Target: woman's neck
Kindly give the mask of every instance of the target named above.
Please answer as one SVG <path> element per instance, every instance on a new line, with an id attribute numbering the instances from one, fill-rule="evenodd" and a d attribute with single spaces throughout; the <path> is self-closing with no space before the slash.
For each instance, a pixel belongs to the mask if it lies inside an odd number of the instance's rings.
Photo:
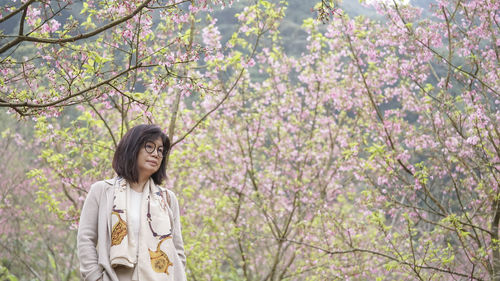
<path id="1" fill-rule="evenodd" d="M 131 188 L 135 191 L 141 193 L 139 192 L 143 192 L 145 186 L 148 181 L 148 178 L 141 178 L 137 181 L 139 182 L 129 182 Z"/>

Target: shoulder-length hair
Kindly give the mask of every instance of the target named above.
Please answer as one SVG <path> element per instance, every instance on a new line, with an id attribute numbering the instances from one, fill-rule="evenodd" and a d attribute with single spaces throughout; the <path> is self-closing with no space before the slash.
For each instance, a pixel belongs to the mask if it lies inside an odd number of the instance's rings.
<path id="1" fill-rule="evenodd" d="M 170 147 L 170 141 L 167 135 L 163 133 L 159 126 L 142 124 L 131 128 L 121 139 L 114 154 L 112 166 L 117 175 L 131 182 L 138 182 L 139 170 L 138 172 L 137 160 L 140 149 L 143 148 L 147 141 L 153 141 L 161 137 L 164 149 L 163 157 L 159 168 L 151 177 L 155 184 L 161 184 L 166 177 L 165 164 L 165 159 Z"/>

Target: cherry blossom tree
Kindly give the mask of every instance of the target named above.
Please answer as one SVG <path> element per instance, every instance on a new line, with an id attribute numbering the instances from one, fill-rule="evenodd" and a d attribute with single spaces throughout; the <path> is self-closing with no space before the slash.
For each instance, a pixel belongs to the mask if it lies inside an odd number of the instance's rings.
<path id="1" fill-rule="evenodd" d="M 303 24 L 309 35 L 308 52 L 296 58 L 285 55 L 277 42 L 259 54 L 254 69 L 243 84 L 238 97 L 225 104 L 205 129 L 184 144 L 180 160 L 173 165 L 174 184 L 183 188 L 186 210 L 187 240 L 192 247 L 192 270 L 207 279 L 211 275 L 210 267 L 222 268 L 227 276 L 249 280 L 346 280 L 402 279 L 433 280 L 498 280 L 498 191 L 499 165 L 498 32 L 498 3 L 486 1 L 441 1 L 430 7 L 431 17 L 422 17 L 423 9 L 395 2 L 384 2 L 375 6 L 387 21 L 381 22 L 362 17 L 351 18 L 341 12 L 331 16 L 324 32 L 320 23 L 310 20 Z M 200 268 L 208 258 L 212 262 Z"/>
<path id="2" fill-rule="evenodd" d="M 97 39 L 59 45 L 37 44 L 66 52 L 71 44 L 77 58 L 86 57 L 73 83 L 49 79 L 39 82 L 36 89 L 56 89 L 59 82 L 72 91 L 90 90 L 47 107 L 29 107 L 10 95 L 4 104 L 19 115 L 36 114 L 35 138 L 40 142 L 40 165 L 27 174 L 37 187 L 37 200 L 63 220 L 77 222 L 79 208 L 91 181 L 113 176 L 109 164 L 114 147 L 126 128 L 141 121 L 163 124 L 174 144 L 168 159 L 168 187 L 177 192 L 180 201 L 189 280 L 500 280 L 500 253 L 498 248 L 500 155 L 499 64 L 499 3 L 492 1 L 439 0 L 425 9 L 400 1 L 367 2 L 384 18 L 349 17 L 335 1 L 322 1 L 313 7 L 319 18 L 305 20 L 302 27 L 307 34 L 308 48 L 299 56 L 285 53 L 278 27 L 286 12 L 286 3 L 259 1 L 248 5 L 237 14 L 238 25 L 225 43 L 216 19 L 207 13 L 200 19 L 202 3 L 192 2 L 188 11 L 181 4 L 163 10 L 153 1 L 132 17 L 131 28 L 117 24 Z M 105 13 L 88 3 L 83 10 L 90 22 L 109 23 Z M 30 81 L 21 69 L 31 62 L 28 58 L 6 81 Z M 37 73 L 42 65 L 34 62 L 30 75 Z M 150 17 L 150 32 L 140 26 Z M 72 60 L 68 56 L 65 71 L 70 72 Z M 37 97 L 40 104 L 57 101 L 42 100 L 48 96 Z M 43 58 L 43 52 L 32 57 Z M 1 83 L 4 88 L 14 84 Z"/>
<path id="3" fill-rule="evenodd" d="M 3 119 L 6 113 L 2 113 L 2 119 L 8 122 L 1 125 L 2 132 L 0 140 L 0 177 L 2 181 L 0 188 L 0 247 L 1 251 L 0 260 L 0 280 L 24 280 L 28 279 L 47 280 L 63 280 L 78 279 L 76 268 L 78 263 L 76 251 L 75 231 L 69 230 L 67 221 L 62 217 L 58 217 L 50 206 L 42 205 L 38 194 L 44 191 L 42 189 L 33 191 L 34 182 L 25 174 L 41 164 L 36 160 L 39 152 L 36 142 L 29 138 L 30 130 L 26 130 L 25 124 Z M 53 190 L 58 186 L 52 185 Z"/>
<path id="4" fill-rule="evenodd" d="M 165 64 L 149 67 L 143 72 L 138 68 L 133 71 L 135 82 L 128 83 L 133 72 L 127 73 L 123 78 L 124 84 L 107 83 L 91 90 L 97 94 L 90 100 L 76 98 L 66 103 L 47 105 L 40 107 L 11 107 L 19 115 L 33 114 L 35 125 L 34 139 L 38 148 L 40 165 L 33 167 L 27 174 L 30 186 L 36 190 L 36 203 L 50 211 L 72 229 L 76 228 L 82 204 L 91 183 L 99 179 L 114 177 L 110 166 L 112 155 L 118 141 L 127 129 L 137 123 L 152 122 L 162 125 L 172 140 L 174 149 L 206 123 L 210 115 L 217 111 L 220 106 L 235 96 L 248 67 L 255 64 L 254 57 L 261 41 L 273 35 L 283 14 L 283 9 L 266 1 L 260 1 L 251 8 L 255 16 L 248 20 L 241 18 L 228 42 L 223 45 L 221 35 L 216 26 L 217 20 L 208 14 L 201 18 L 193 6 L 187 15 L 186 26 L 177 30 L 182 33 L 170 48 L 178 48 L 175 52 L 167 53 L 161 40 L 152 40 L 144 44 L 144 48 L 151 51 L 154 44 L 158 49 L 154 52 L 165 52 L 157 56 L 163 57 Z M 174 27 L 173 15 L 169 15 L 170 26 L 158 24 L 158 28 L 168 30 Z M 150 36 L 162 36 L 162 32 L 153 32 Z M 179 56 L 183 56 L 183 61 L 175 61 Z M 73 230 L 64 233 L 75 236 Z M 166 61 L 166 56 L 173 61 Z M 133 89 L 142 87 L 141 91 Z M 52 280 L 53 275 L 46 280 Z"/>
<path id="5" fill-rule="evenodd" d="M 226 3 L 197 1 L 157 1 L 109 3 L 85 2 L 80 10 L 86 21 L 80 23 L 71 16 L 66 16 L 65 11 L 79 6 L 75 3 L 30 1 L 5 7 L 1 22 L 7 22 L 22 13 L 19 23 L 20 35 L 2 35 L 2 74 L 2 107 L 7 107 L 19 117 L 32 115 L 35 122 L 34 142 L 29 142 L 40 156 L 38 165 L 31 165 L 30 172 L 14 167 L 21 175 L 1 174 L 17 184 L 2 186 L 2 212 L 8 215 L 2 233 L 2 259 L 9 260 L 19 257 L 17 262 L 7 265 L 15 268 L 14 275 L 43 280 L 78 279 L 73 245 L 80 209 L 90 184 L 96 180 L 113 176 L 110 163 L 117 142 L 128 128 L 138 122 L 153 122 L 164 125 L 175 146 L 187 137 L 227 100 L 234 95 L 247 66 L 254 64 L 253 57 L 261 40 L 277 27 L 276 23 L 283 15 L 279 8 L 263 0 L 258 6 L 259 19 L 246 24 L 252 30 L 241 30 L 236 26 L 230 41 L 222 46 L 222 36 L 215 26 L 216 20 L 208 13 Z M 24 259 L 30 253 L 28 248 L 16 247 L 10 242 L 24 234 L 26 223 L 32 236 L 34 229 L 48 235 L 47 226 L 62 226 L 66 229 L 52 229 L 67 238 L 53 237 L 67 251 L 56 251 L 67 259 L 46 259 L 51 254 L 43 247 L 35 249 L 42 259 L 51 264 L 39 264 L 35 256 Z M 37 208 L 50 213 L 48 220 L 32 218 L 27 213 Z M 63 268 L 69 272 L 65 277 L 54 269 Z M 22 36 L 24 24 L 32 29 Z M 26 193 L 14 192 L 20 184 Z M 73 246 L 62 244 L 63 239 Z M 5 131 L 6 139 L 12 131 Z M 67 21 L 62 27 L 57 23 Z M 32 220 L 32 225 L 27 223 L 26 219 Z M 11 228 L 21 224 L 23 228 Z M 49 221 L 57 217 L 60 221 Z"/>
<path id="6" fill-rule="evenodd" d="M 199 77 L 187 77 L 177 66 L 200 59 L 200 55 L 206 51 L 197 44 L 193 44 L 190 27 L 200 13 L 225 5 L 224 1 L 155 0 L 106 2 L 98 1 L 31 1 L 6 1 L 0 8 L 0 24 L 17 26 L 12 33 L 0 32 L 0 70 L 2 74 L 0 82 L 0 107 L 6 107 L 22 116 L 38 114 L 57 116 L 65 106 L 84 103 L 106 103 L 117 107 L 121 98 L 132 102 L 151 106 L 154 94 L 165 89 L 169 77 L 183 78 L 186 82 L 178 86 L 184 89 L 201 87 L 197 83 Z"/>

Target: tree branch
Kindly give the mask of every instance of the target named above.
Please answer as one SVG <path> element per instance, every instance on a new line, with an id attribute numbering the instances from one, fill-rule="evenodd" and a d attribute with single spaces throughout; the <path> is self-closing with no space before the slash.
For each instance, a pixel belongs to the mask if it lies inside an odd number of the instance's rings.
<path id="1" fill-rule="evenodd" d="M 245 69 L 242 69 L 239 74 L 237 78 L 229 90 L 225 90 L 223 84 L 222 86 L 225 91 L 225 94 L 223 98 L 218 102 L 214 108 L 213 108 L 208 112 L 202 116 L 194 126 L 187 131 L 184 135 L 174 142 L 172 143 L 171 147 L 172 147 L 183 140 L 202 122 L 212 113 L 218 109 L 228 98 L 230 94 L 236 86 L 243 75 Z M 249 57 L 252 58 L 254 55 L 256 51 L 262 33 L 260 33 L 257 37 L 253 50 Z"/>
<path id="2" fill-rule="evenodd" d="M 13 11 L 9 14 L 4 17 L 0 18 L 0 23 L 1 23 L 16 15 L 16 14 L 25 9 L 31 4 L 37 0 L 29 0 L 17 9 Z"/>
<path id="3" fill-rule="evenodd" d="M 84 94 L 92 90 L 109 83 L 119 77 L 133 70 L 143 67 L 140 63 L 139 65 L 129 68 L 121 72 L 110 78 L 88 88 L 80 91 L 74 94 L 69 95 L 65 97 L 52 102 L 45 103 L 41 104 L 32 103 L 28 102 L 16 103 L 11 103 L 4 100 L 0 100 L 0 107 L 9 107 L 15 110 L 18 108 L 42 108 L 47 107 L 54 106 L 71 99 Z M 149 66 L 144 66 L 145 68 Z"/>
<path id="4" fill-rule="evenodd" d="M 27 14 L 28 6 L 26 6 L 21 17 L 21 19 L 19 25 L 19 33 L 18 31 L 19 36 L 22 36 L 24 31 L 24 22 Z"/>
<path id="5" fill-rule="evenodd" d="M 400 264 L 413 268 L 417 268 L 420 270 L 432 270 L 448 274 L 467 278 L 469 280 L 475 280 L 482 281 L 483 279 L 470 275 L 450 270 L 432 266 L 422 266 L 414 264 L 404 261 L 392 256 L 379 252 L 367 249 L 357 248 L 353 248 L 345 250 L 333 251 L 321 248 L 321 247 L 306 243 L 287 239 L 286 241 L 304 246 L 322 251 L 330 255 L 340 255 L 352 253 L 365 253 L 386 258 L 386 259 L 398 262 Z"/>
<path id="6" fill-rule="evenodd" d="M 16 45 L 24 41 L 43 43 L 55 44 L 59 44 L 78 41 L 79 40 L 88 38 L 96 35 L 106 30 L 125 22 L 136 15 L 153 0 L 147 0 L 138 7 L 130 14 L 126 16 L 101 27 L 90 32 L 67 38 L 45 38 L 26 36 L 18 36 L 13 40 L 11 42 L 7 43 L 0 48 L 0 55 L 6 51 Z"/>

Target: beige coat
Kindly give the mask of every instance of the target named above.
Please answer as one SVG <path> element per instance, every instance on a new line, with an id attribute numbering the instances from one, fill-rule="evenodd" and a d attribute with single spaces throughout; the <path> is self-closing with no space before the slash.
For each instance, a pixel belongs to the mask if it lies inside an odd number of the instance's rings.
<path id="1" fill-rule="evenodd" d="M 80 262 L 80 271 L 84 281 L 95 281 L 102 277 L 104 281 L 119 281 L 114 271 L 111 267 L 110 262 L 111 229 L 111 213 L 113 205 L 114 187 L 115 179 L 95 182 L 91 187 L 84 204 L 81 214 L 77 237 L 78 247 L 78 254 Z M 171 200 L 172 219 L 173 228 L 172 232 L 173 242 L 177 252 L 177 257 L 185 268 L 186 260 L 181 232 L 179 208 L 177 199 L 174 193 L 168 190 Z M 174 276 L 185 276 L 185 272 L 174 272 Z M 174 267 L 178 270 L 184 271 L 184 268 Z M 184 277 L 178 281 L 185 280 Z"/>

